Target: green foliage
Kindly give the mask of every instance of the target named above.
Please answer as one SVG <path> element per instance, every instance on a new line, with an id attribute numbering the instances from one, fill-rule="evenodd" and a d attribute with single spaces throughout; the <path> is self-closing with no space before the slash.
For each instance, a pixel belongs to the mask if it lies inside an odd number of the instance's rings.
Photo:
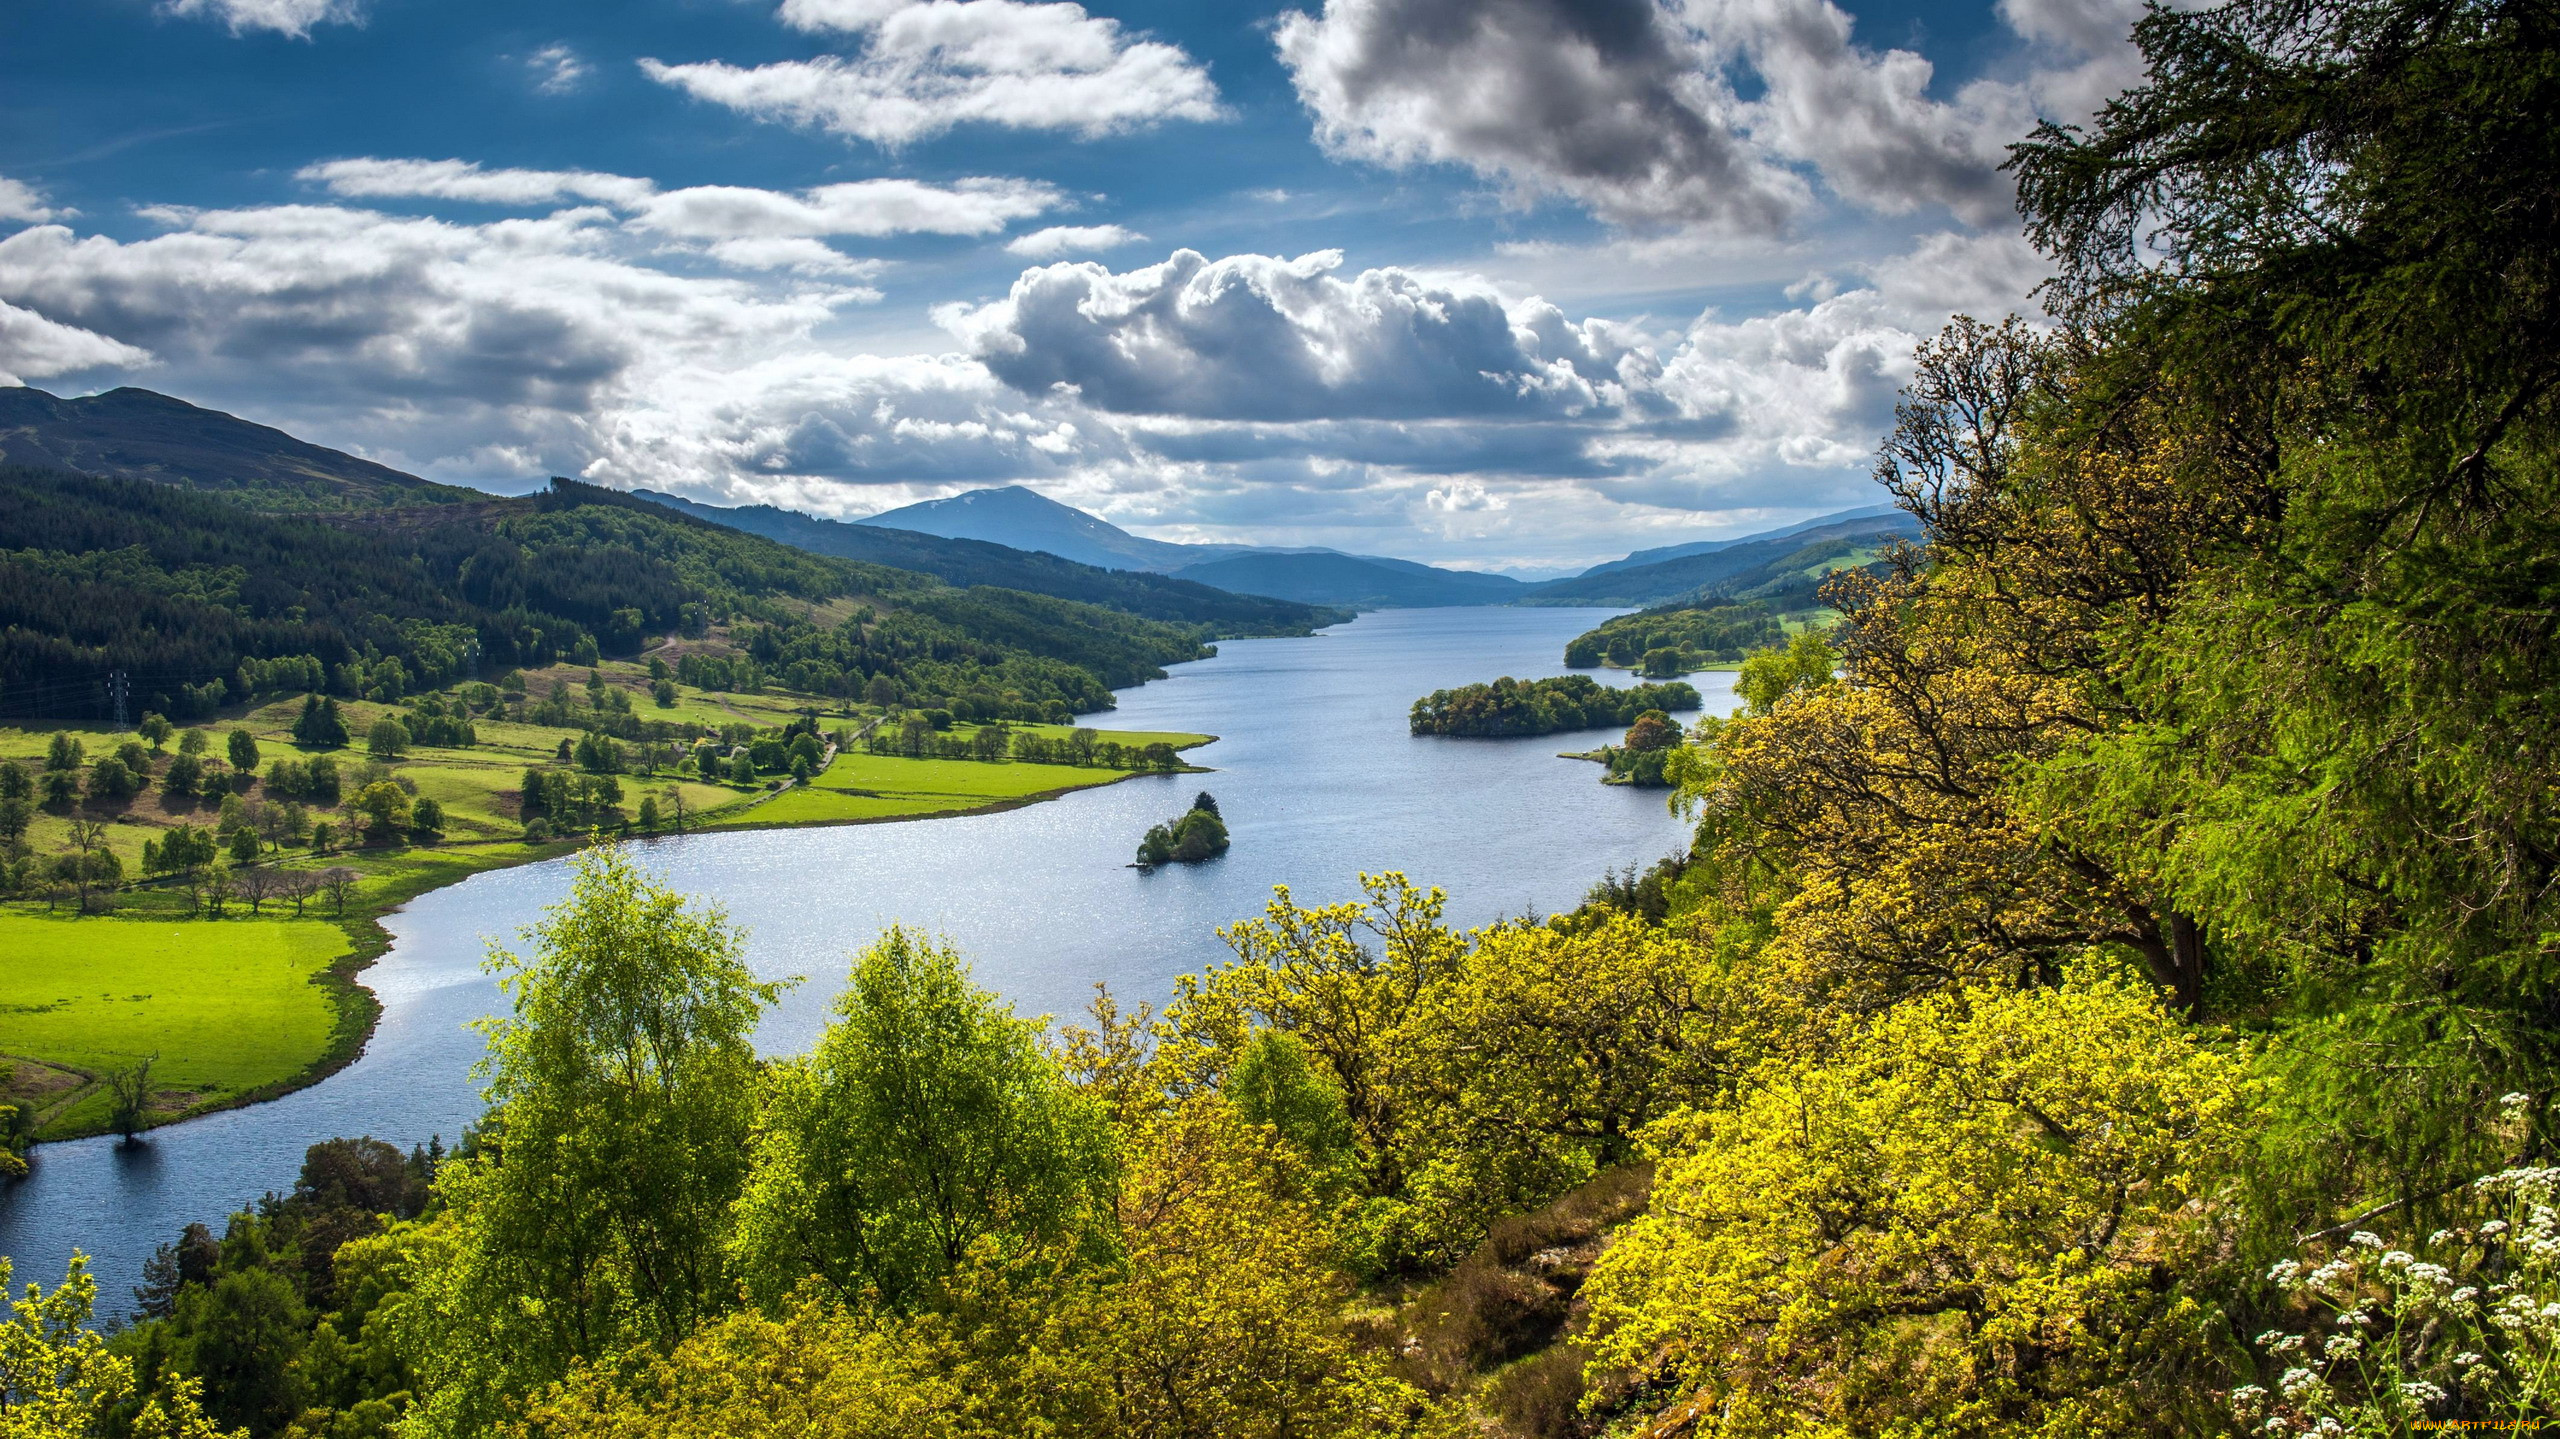
<path id="1" fill-rule="evenodd" d="M 117 1409 L 132 1396 L 135 1380 L 132 1362 L 110 1351 L 102 1337 L 86 1328 L 95 1300 L 95 1282 L 88 1276 L 85 1256 L 74 1254 L 62 1283 L 48 1294 L 32 1283 L 13 1301 L 6 1293 L 12 1271 L 8 1259 L 0 1256 L 0 1304 L 7 1307 L 6 1321 L 0 1321 L 0 1431 L 16 1439 L 103 1439 L 120 1432 L 136 1439 L 235 1439 L 210 1420 L 197 1405 L 193 1381 L 177 1382 L 139 1407 L 126 1423 L 109 1427 Z"/>
<path id="2" fill-rule="evenodd" d="M 838 1296 L 907 1309 L 931 1303 L 973 1251 L 1003 1256 L 1045 1247 L 1085 1253 L 1106 1242 L 1100 1218 L 1113 1174 L 1112 1146 L 1098 1110 L 1070 1089 L 1040 1045 L 1038 1023 L 1016 1018 L 994 997 L 972 984 L 955 952 L 895 928 L 859 957 L 832 1023 L 810 1056 L 774 1068 L 750 1178 L 739 1206 L 735 1253 L 752 1290 L 773 1302 L 813 1276 Z"/>
<path id="3" fill-rule="evenodd" d="M 1214 799 L 1205 791 L 1198 794 L 1191 808 L 1171 822 L 1151 827 L 1143 838 L 1137 854 L 1137 863 L 1143 868 L 1172 863 L 1198 863 L 1225 853 L 1231 841 Z"/>
<path id="4" fill-rule="evenodd" d="M 374 759 L 386 761 L 406 756 L 411 740 L 410 732 L 395 717 L 385 716 L 374 722 L 367 732 L 368 752 Z"/>
<path id="5" fill-rule="evenodd" d="M 1672 782 L 1668 774 L 1668 763 L 1683 739 L 1682 728 L 1666 714 L 1657 710 L 1641 713 L 1629 727 L 1620 745 L 1603 750 L 1609 781 L 1645 787 L 1662 787 Z"/>
<path id="6" fill-rule="evenodd" d="M 314 694 L 306 694 L 302 709 L 292 728 L 292 736 L 297 743 L 311 748 L 335 748 L 348 744 L 350 736 L 335 700 Z"/>
<path id="7" fill-rule="evenodd" d="M 1785 632 L 1776 611 L 1761 603 L 1666 606 L 1615 617 L 1568 642 L 1563 662 L 1570 668 L 1590 668 L 1604 663 L 1621 668 L 1642 668 L 1648 676 L 1669 678 L 1711 665 L 1741 660 L 1748 652 L 1781 644 Z M 1668 658 L 1657 664 L 1653 656 L 1668 651 Z"/>
<path id="8" fill-rule="evenodd" d="M 1752 654 L 1745 661 L 1736 683 L 1736 692 L 1744 701 L 1748 712 L 1756 716 L 1768 716 L 1786 697 L 1813 692 L 1833 682 L 1839 655 L 1822 636 L 1808 629 L 1799 633 L 1782 649 L 1773 648 Z"/>
<path id="9" fill-rule="evenodd" d="M 403 1354 L 430 1390 L 415 1419 L 427 1433 L 476 1433 L 582 1360 L 612 1359 L 636 1348 L 671 1349 L 736 1293 L 726 1249 L 730 1204 L 744 1183 L 754 1110 L 752 1029 L 779 987 L 755 980 L 740 958 L 741 936 L 717 913 L 698 910 L 643 877 L 619 847 L 598 847 L 579 856 L 572 893 L 530 932 L 529 956 L 493 949 L 490 963 L 512 1003 L 512 1013 L 485 1022 L 489 1104 L 480 1153 L 449 1166 L 437 1181 L 445 1215 L 405 1241 L 402 1259 L 414 1288 L 397 1317 Z"/>
<path id="10" fill-rule="evenodd" d="M 1299 1093 L 1269 1035 L 1282 1035 L 1313 1064 L 1322 1090 L 1341 1103 L 1357 1195 L 1340 1222 L 1356 1263 L 1374 1272 L 1446 1263 L 1471 1248 L 1498 1217 L 1550 1200 L 1604 1168 L 1635 1158 L 1634 1133 L 1682 1100 L 1719 1092 L 1731 1063 L 1717 1028 L 1727 989 L 1698 948 L 1624 918 L 1578 928 L 1505 924 L 1462 937 L 1439 923 L 1443 898 L 1392 875 L 1363 878 L 1367 901 L 1304 910 L 1283 889 L 1262 918 L 1224 931 L 1240 962 L 1178 980 L 1151 1072 L 1172 1092 L 1218 1086 L 1274 1124 L 1322 1101 Z M 1335 1163 L 1328 1137 L 1317 1168 Z"/>
<path id="11" fill-rule="evenodd" d="M 1486 737 L 1535 735 L 1580 729 L 1623 726 L 1645 710 L 1693 711 L 1702 704 L 1696 689 L 1684 682 L 1641 685 L 1623 689 L 1604 687 L 1585 676 L 1575 675 L 1522 682 L 1506 676 L 1490 683 L 1434 692 L 1416 701 L 1409 716 L 1412 734 Z"/>
<path id="12" fill-rule="evenodd" d="M 1252 1124 L 1266 1125 L 1298 1149 L 1315 1173 L 1324 1174 L 1344 1168 L 1356 1157 L 1349 1120 L 1339 1085 L 1311 1061 L 1305 1043 L 1289 1031 L 1267 1029 L 1256 1032 L 1235 1058 L 1224 1079 L 1223 1093 L 1240 1118 Z"/>
<path id="13" fill-rule="evenodd" d="M 1808 1421 L 1876 1433 L 1898 1419 L 1947 1435 L 2141 1433 L 2202 1410 L 2194 1377 L 2211 1372 L 2210 1317 L 2194 1300 L 2154 1287 L 2154 1265 L 2209 1266 L 2223 1238 L 2202 1206 L 2235 1156 L 2250 1099 L 2239 1073 L 2135 988 L 2091 981 L 2052 991 L 1947 994 L 1900 1007 L 1820 1064 L 1781 1061 L 1732 1109 L 1666 1119 L 1649 1137 L 1664 1157 L 1651 1208 L 1604 1255 L 1590 1287 L 1601 1358 L 1637 1370 L 1659 1369 L 1720 1395 L 1725 1434 L 1804 1434 Z"/>

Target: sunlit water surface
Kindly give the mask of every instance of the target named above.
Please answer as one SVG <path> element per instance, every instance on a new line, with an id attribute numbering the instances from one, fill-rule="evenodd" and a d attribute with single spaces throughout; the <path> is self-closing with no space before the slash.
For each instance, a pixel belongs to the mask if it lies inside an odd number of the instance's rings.
<path id="1" fill-rule="evenodd" d="M 1216 658 L 1175 668 L 1172 678 L 1125 692 L 1101 726 L 1220 735 L 1188 756 L 1217 774 L 1137 778 L 1005 813 L 921 822 L 696 836 L 645 843 L 642 862 L 676 887 L 717 902 L 750 931 L 749 960 L 762 977 L 805 976 L 763 1023 L 758 1044 L 769 1054 L 805 1049 L 823 1024 L 853 952 L 894 921 L 942 932 L 962 946 L 978 976 L 1025 1012 L 1071 1016 L 1103 981 L 1126 1002 L 1162 1000 L 1175 976 L 1227 956 L 1215 928 L 1259 911 L 1279 883 L 1310 904 L 1351 896 L 1359 873 L 1398 869 L 1448 891 L 1450 918 L 1464 924 L 1571 906 L 1600 872 L 1678 849 L 1684 833 L 1657 792 L 1602 786 L 1597 766 L 1554 757 L 1601 743 L 1600 732 L 1516 740 L 1413 739 L 1406 710 L 1422 692 L 1493 677 L 1559 674 L 1564 643 L 1614 610 L 1469 608 L 1377 612 L 1313 638 L 1225 642 Z M 491 942 L 509 942 L 567 889 L 568 865 L 556 861 L 486 873 L 422 897 L 385 921 L 396 942 L 364 978 L 385 1008 L 365 1055 L 330 1080 L 280 1100 L 163 1129 L 132 1145 L 104 1139 L 41 1147 L 33 1177 L 0 1194 L 0 1254 L 14 1256 L 19 1280 L 54 1281 L 75 1245 L 92 1256 L 104 1315 L 123 1312 L 143 1258 L 191 1219 L 215 1224 L 262 1193 L 290 1187 L 307 1145 L 332 1136 L 372 1135 L 406 1147 L 438 1134 L 451 1141 L 480 1108 L 471 1070 L 482 1044 L 466 1026 L 500 998 L 480 966 Z M 1144 829 L 1179 812 L 1201 787 L 1215 793 L 1234 838 L 1229 855 L 1203 865 L 1142 873 L 1127 864 Z M 1730 674 L 1693 676 L 1713 710 L 1730 709 Z"/>

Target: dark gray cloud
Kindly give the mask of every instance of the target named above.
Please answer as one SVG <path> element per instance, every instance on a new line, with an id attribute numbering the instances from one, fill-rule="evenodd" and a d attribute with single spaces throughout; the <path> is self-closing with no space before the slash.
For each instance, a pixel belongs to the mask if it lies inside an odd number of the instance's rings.
<path id="1" fill-rule="evenodd" d="M 2011 187 L 1997 167 L 2040 113 L 2082 114 L 2092 93 L 2122 79 L 2130 51 L 2123 34 L 2136 0 L 2003 0 L 2002 13 L 2028 52 L 2004 77 L 1970 82 L 1950 98 L 1933 95 L 1934 65 L 1911 49 L 1872 50 L 1855 42 L 1851 16 L 1832 0 L 1327 0 L 1320 16 L 1292 12 L 1277 29 L 1278 50 L 1326 146 L 1338 154 L 1398 167 L 1428 162 L 1464 165 L 1525 195 L 1560 195 L 1619 227 L 1771 236 L 1814 213 L 1813 179 L 1850 204 L 1884 214 L 1940 205 L 1972 226 L 2009 223 Z"/>
<path id="2" fill-rule="evenodd" d="M 1528 191 L 1562 193 L 1611 222 L 1638 227 L 1703 224 L 1740 232 L 1771 233 L 1783 228 L 1807 199 L 1800 181 L 1769 163 L 1736 129 L 1733 98 L 1653 0 L 1330 0 L 1320 17 L 1293 12 L 1277 30 L 1280 53 L 1329 148 L 1394 166 L 1421 161 L 1459 163 Z"/>
<path id="3" fill-rule="evenodd" d="M 1429 282 L 1405 271 L 1379 268 L 1341 279 L 1337 251 L 1287 259 L 1247 254 L 1216 260 L 1183 249 L 1162 264 L 1116 274 L 1097 264 L 1061 264 L 1025 271 L 1003 302 L 946 314 L 945 322 L 998 378 L 1034 395 L 1066 386 L 1087 405 L 1117 413 L 1251 421 L 1472 416 L 1567 419 L 1612 412 L 1623 399 L 1604 328 L 1577 326 L 1541 303 L 1512 307 L 1490 289 Z"/>

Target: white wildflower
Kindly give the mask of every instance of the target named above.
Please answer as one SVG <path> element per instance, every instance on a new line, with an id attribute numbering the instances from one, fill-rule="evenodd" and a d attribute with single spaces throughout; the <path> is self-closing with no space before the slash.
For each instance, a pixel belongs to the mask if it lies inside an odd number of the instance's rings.
<path id="1" fill-rule="evenodd" d="M 2457 1367 L 2468 1368 L 2476 1366 L 2485 1362 L 2484 1357 L 2476 1352 L 2464 1351 L 2456 1356 L 2453 1362 Z"/>
<path id="2" fill-rule="evenodd" d="M 2362 1339 L 2353 1335 L 2343 1335 L 2333 1339 L 2327 1344 L 2326 1354 L 2328 1358 L 2334 1359 L 2353 1356 L 2359 1352 L 2363 1345 Z"/>
<path id="3" fill-rule="evenodd" d="M 2493 1219 L 2483 1224 L 2479 1231 L 2483 1237 L 2492 1237 L 2504 1233 L 2509 1227 L 2505 1220 Z"/>
<path id="4" fill-rule="evenodd" d="M 2421 1380 L 2403 1381 L 2399 1387 L 2404 1396 L 2422 1405 L 2442 1402 L 2446 1396 L 2446 1392 L 2432 1383 Z"/>
<path id="5" fill-rule="evenodd" d="M 2357 1246 L 2379 1249 L 2384 1247 L 2384 1241 L 2372 1232 L 2359 1230 L 2350 1235 L 2350 1243 Z"/>

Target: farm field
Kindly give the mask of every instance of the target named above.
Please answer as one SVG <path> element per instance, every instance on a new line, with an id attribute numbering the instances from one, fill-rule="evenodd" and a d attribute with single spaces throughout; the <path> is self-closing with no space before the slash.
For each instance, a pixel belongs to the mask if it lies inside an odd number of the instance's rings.
<path id="1" fill-rule="evenodd" d="M 243 1094 L 292 1080 L 326 1057 L 339 1022 L 339 1007 L 320 977 L 353 946 L 346 929 L 323 920 L 235 919 L 217 924 L 0 912 L 0 1055 L 81 1075 L 79 1086 L 47 1094 L 38 1105 L 45 1133 L 92 1132 L 105 1124 L 111 1099 L 97 1077 L 156 1053 L 149 1080 L 156 1120 L 233 1100 Z M 45 1076 L 30 1072 L 21 1081 L 38 1085 Z"/>

